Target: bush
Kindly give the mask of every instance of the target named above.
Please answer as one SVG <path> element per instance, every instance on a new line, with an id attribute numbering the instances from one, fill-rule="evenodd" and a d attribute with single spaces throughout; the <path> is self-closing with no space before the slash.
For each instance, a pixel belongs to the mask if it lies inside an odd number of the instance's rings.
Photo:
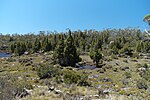
<path id="1" fill-rule="evenodd" d="M 15 100 L 16 96 L 18 98 L 26 97 L 24 96 L 31 95 L 23 88 L 29 89 L 33 89 L 32 85 L 30 83 L 22 81 L 18 81 L 18 78 L 14 77 L 15 76 L 11 76 L 7 75 L 9 76 L 4 77 L 6 78 L 0 77 L 0 100 Z"/>
<path id="2" fill-rule="evenodd" d="M 7 59 L 8 62 L 12 62 L 17 61 L 15 59 L 10 57 L 10 58 Z"/>
<path id="3" fill-rule="evenodd" d="M 146 71 L 143 76 L 144 79 L 150 82 L 150 69 Z"/>
<path id="4" fill-rule="evenodd" d="M 90 84 L 90 82 L 88 80 L 88 75 L 86 74 L 81 74 L 77 72 L 70 70 L 65 70 L 64 73 L 64 77 L 63 75 L 64 81 L 66 84 L 70 84 L 74 83 L 80 86 L 89 86 Z"/>
<path id="5" fill-rule="evenodd" d="M 111 59 L 118 59 L 118 57 L 116 55 L 112 54 L 111 57 Z"/>
<path id="6" fill-rule="evenodd" d="M 138 52 L 134 52 L 132 56 L 134 58 L 139 58 L 139 53 Z"/>
<path id="7" fill-rule="evenodd" d="M 149 67 L 148 64 L 147 65 L 146 63 L 142 66 L 147 69 Z"/>
<path id="8" fill-rule="evenodd" d="M 145 91 L 148 87 L 148 86 L 145 81 L 146 80 L 138 80 L 137 83 L 137 87 L 140 89 L 145 89 Z"/>
<path id="9" fill-rule="evenodd" d="M 131 78 L 131 73 L 127 72 L 125 72 L 125 77 L 127 78 Z"/>
<path id="10" fill-rule="evenodd" d="M 84 74 L 83 74 L 81 75 L 80 76 L 80 80 L 78 81 L 78 85 L 81 86 L 90 86 L 91 84 L 88 80 L 88 75 Z"/>
<path id="11" fill-rule="evenodd" d="M 69 70 L 65 70 L 64 73 L 64 77 L 63 75 L 64 81 L 67 85 L 68 84 L 77 83 L 78 81 L 79 79 L 80 81 L 80 76 L 77 72 Z"/>
<path id="12" fill-rule="evenodd" d="M 48 78 L 55 77 L 56 75 L 60 75 L 61 73 L 60 69 L 55 67 L 52 66 L 54 65 L 40 64 L 39 68 L 38 66 L 37 75 L 41 78 L 39 79 Z"/>
<path id="13" fill-rule="evenodd" d="M 92 62 L 96 62 L 96 65 L 98 68 L 100 60 L 102 59 L 102 55 L 100 51 L 96 48 L 94 51 L 90 52 L 90 58 L 94 61 Z"/>

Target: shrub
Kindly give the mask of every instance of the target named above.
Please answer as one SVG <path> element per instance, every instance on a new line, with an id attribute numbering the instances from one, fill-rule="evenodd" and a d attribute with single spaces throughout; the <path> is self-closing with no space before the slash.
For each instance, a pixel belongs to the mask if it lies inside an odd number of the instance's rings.
<path id="1" fill-rule="evenodd" d="M 81 74 L 75 71 L 69 70 L 65 70 L 64 73 L 64 77 L 63 75 L 64 81 L 66 84 L 70 84 L 74 83 L 81 86 L 89 86 L 90 84 L 90 82 L 88 80 L 88 75 L 86 74 Z"/>
<path id="2" fill-rule="evenodd" d="M 72 34 L 70 30 L 69 29 L 69 34 L 65 42 L 65 44 L 63 38 L 59 41 L 57 46 L 54 52 L 54 55 L 53 56 L 57 63 L 58 63 L 62 66 L 70 66 L 75 67 L 75 64 L 81 60 L 81 58 L 79 58 L 79 54 L 77 53 L 77 49 L 74 43 L 74 37 L 73 39 Z"/>
<path id="3" fill-rule="evenodd" d="M 64 77 L 63 75 L 64 81 L 67 85 L 68 84 L 77 83 L 78 81 L 79 79 L 80 81 L 80 76 L 77 72 L 69 70 L 65 70 L 64 73 Z"/>
<path id="4" fill-rule="evenodd" d="M 60 75 L 61 73 L 60 69 L 52 66 L 53 65 L 41 64 L 40 65 L 37 71 L 37 75 L 41 78 L 39 79 L 48 78 L 55 77 L 56 75 Z"/>
<path id="5" fill-rule="evenodd" d="M 127 72 L 125 72 L 125 77 L 127 78 L 131 78 L 131 73 Z"/>
<path id="6" fill-rule="evenodd" d="M 138 52 L 134 52 L 132 56 L 134 58 L 139 58 L 139 53 Z"/>
<path id="7" fill-rule="evenodd" d="M 116 55 L 112 54 L 111 57 L 111 59 L 118 59 L 118 57 Z"/>
<path id="8" fill-rule="evenodd" d="M 96 47 L 94 51 L 90 52 L 90 58 L 94 61 L 92 62 L 96 62 L 96 66 L 98 67 L 99 66 L 99 62 L 102 58 L 102 54 L 100 52 Z"/>
<path id="9" fill-rule="evenodd" d="M 7 59 L 8 62 L 12 62 L 17 61 L 15 59 L 10 57 L 10 58 Z"/>
<path id="10" fill-rule="evenodd" d="M 90 86 L 91 84 L 88 80 L 88 75 L 86 74 L 80 74 L 80 80 L 78 81 L 78 85 L 81 86 Z"/>
<path id="11" fill-rule="evenodd" d="M 22 81 L 19 81 L 18 78 L 14 77 L 15 76 L 11 76 L 7 75 L 9 76 L 4 77 L 6 78 L 0 77 L 0 100 L 15 100 L 16 96 L 18 98 L 26 97 L 24 96 L 31 95 L 23 88 L 29 89 L 33 89 L 32 85 L 30 83 Z"/>
<path id="12" fill-rule="evenodd" d="M 150 69 L 146 71 L 143 76 L 144 79 L 150 82 Z"/>
<path id="13" fill-rule="evenodd" d="M 137 87 L 140 89 L 145 89 L 145 91 L 148 87 L 148 86 L 145 81 L 146 80 L 138 80 L 137 83 Z"/>
<path id="14" fill-rule="evenodd" d="M 147 69 L 149 67 L 148 64 L 147 65 L 146 63 L 142 66 Z"/>

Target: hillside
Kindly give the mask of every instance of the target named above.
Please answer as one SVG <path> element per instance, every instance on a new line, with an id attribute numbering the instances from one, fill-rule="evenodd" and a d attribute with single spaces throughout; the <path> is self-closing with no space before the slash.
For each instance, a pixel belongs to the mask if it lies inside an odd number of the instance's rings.
<path id="1" fill-rule="evenodd" d="M 10 52 L 13 56 L 6 58 L 0 58 L 0 100 L 9 100 L 13 99 L 26 100 L 91 100 L 95 99 L 106 100 L 149 100 L 150 96 L 150 43 L 145 39 L 149 38 L 146 34 L 138 29 L 122 29 L 118 30 L 112 29 L 113 30 L 93 31 L 91 30 L 82 32 L 82 31 L 69 32 L 65 33 L 61 33 L 49 34 L 41 33 L 37 35 L 32 34 L 20 35 L 5 35 L 1 36 L 4 44 L 9 46 L 4 51 Z"/>

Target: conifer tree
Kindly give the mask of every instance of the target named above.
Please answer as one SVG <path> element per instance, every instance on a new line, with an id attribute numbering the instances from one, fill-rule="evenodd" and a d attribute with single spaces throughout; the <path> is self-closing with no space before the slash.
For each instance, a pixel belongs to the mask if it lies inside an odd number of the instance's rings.
<path id="1" fill-rule="evenodd" d="M 51 42 L 47 39 L 49 38 L 44 38 L 44 40 L 42 42 L 42 47 L 45 52 L 50 51 L 52 47 Z"/>
<path id="2" fill-rule="evenodd" d="M 144 43 L 141 41 L 137 44 L 136 49 L 138 52 L 144 52 L 145 51 L 144 48 Z"/>
<path id="3" fill-rule="evenodd" d="M 58 43 L 56 48 L 55 49 L 53 57 L 54 57 L 55 61 L 59 63 L 61 65 L 65 65 L 64 56 L 64 41 L 65 40 L 61 39 L 60 40 Z"/>
<path id="4" fill-rule="evenodd" d="M 17 42 L 16 44 L 16 48 L 15 53 L 19 55 L 21 55 L 21 50 L 20 46 L 21 48 L 20 42 Z"/>
<path id="5" fill-rule="evenodd" d="M 36 52 L 40 50 L 41 49 L 41 45 L 40 41 L 36 38 L 35 42 L 34 43 L 33 51 Z"/>
<path id="6" fill-rule="evenodd" d="M 13 44 L 15 43 L 11 44 L 10 49 L 13 54 L 15 50 L 15 44 Z"/>
<path id="7" fill-rule="evenodd" d="M 32 43 L 29 41 L 26 42 L 26 47 L 29 52 L 31 48 L 32 50 Z"/>
<path id="8" fill-rule="evenodd" d="M 99 62 L 101 58 L 102 60 L 102 55 L 99 50 L 98 48 L 98 44 L 96 44 L 94 50 L 90 52 L 90 56 L 94 63 L 95 62 L 96 62 L 96 66 L 99 66 Z"/>
<path id="9" fill-rule="evenodd" d="M 72 36 L 71 32 L 69 29 L 69 34 L 67 39 L 65 43 L 64 54 L 66 65 L 75 66 L 75 62 L 76 64 L 79 60 L 79 55 L 77 54 L 77 50 L 74 44 L 74 40 Z"/>

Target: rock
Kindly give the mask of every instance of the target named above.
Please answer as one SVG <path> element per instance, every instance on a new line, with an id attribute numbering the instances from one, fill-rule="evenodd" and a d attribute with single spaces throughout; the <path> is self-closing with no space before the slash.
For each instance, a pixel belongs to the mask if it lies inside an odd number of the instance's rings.
<path id="1" fill-rule="evenodd" d="M 31 64 L 31 62 L 27 63 L 26 62 L 25 66 L 30 66 Z"/>
<path id="2" fill-rule="evenodd" d="M 150 57 L 149 56 L 145 56 L 142 58 L 146 59 L 150 59 Z"/>
<path id="3" fill-rule="evenodd" d="M 51 59 L 49 57 L 45 57 L 43 58 L 45 61 L 49 61 Z"/>
<path id="4" fill-rule="evenodd" d="M 97 72 L 104 73 L 106 71 L 105 68 L 99 68 Z"/>
<path id="5" fill-rule="evenodd" d="M 111 69 L 112 67 L 112 65 L 106 65 L 105 68 L 107 69 Z"/>
<path id="6" fill-rule="evenodd" d="M 137 60 L 133 59 L 130 60 L 133 62 L 139 62 Z"/>
<path id="7" fill-rule="evenodd" d="M 112 92 L 108 89 L 105 89 L 103 92 L 104 94 L 109 96 L 109 93 Z"/>
<path id="8" fill-rule="evenodd" d="M 68 67 L 65 69 L 72 70 L 74 69 L 72 67 Z"/>
<path id="9" fill-rule="evenodd" d="M 29 95 L 30 95 L 29 91 L 26 91 L 28 90 L 24 88 L 22 91 L 17 91 L 16 95 L 14 96 L 21 98 L 25 97 Z"/>
<path id="10" fill-rule="evenodd" d="M 54 89 L 55 94 L 62 94 L 64 93 L 60 90 Z"/>
<path id="11" fill-rule="evenodd" d="M 146 68 L 142 67 L 137 69 L 139 70 L 137 71 L 141 72 L 145 72 L 146 70 Z"/>
<path id="12" fill-rule="evenodd" d="M 48 86 L 48 90 L 50 91 L 54 91 L 55 87 L 53 86 Z"/>
<path id="13" fill-rule="evenodd" d="M 24 55 L 28 55 L 30 53 L 28 52 L 24 52 Z"/>
<path id="14" fill-rule="evenodd" d="M 100 76 L 98 75 L 93 75 L 91 76 L 87 77 L 89 78 L 98 78 Z"/>
<path id="15" fill-rule="evenodd" d="M 118 70 L 118 68 L 114 67 L 113 70 L 115 72 L 119 71 Z"/>
<path id="16" fill-rule="evenodd" d="M 82 62 L 78 62 L 78 65 L 81 66 L 85 65 L 87 63 L 84 61 Z"/>
<path id="17" fill-rule="evenodd" d="M 76 62 L 75 67 L 79 68 L 81 66 L 77 63 Z"/>
<path id="18" fill-rule="evenodd" d="M 124 71 L 130 68 L 126 66 L 124 67 L 120 67 L 120 70 Z"/>
<path id="19" fill-rule="evenodd" d="M 108 95 L 109 97 L 110 90 L 108 89 L 98 89 L 98 94 L 99 96 L 106 97 Z"/>
<path id="20" fill-rule="evenodd" d="M 111 78 L 107 78 L 107 77 L 103 79 L 103 82 L 111 82 L 112 84 L 113 80 Z"/>

